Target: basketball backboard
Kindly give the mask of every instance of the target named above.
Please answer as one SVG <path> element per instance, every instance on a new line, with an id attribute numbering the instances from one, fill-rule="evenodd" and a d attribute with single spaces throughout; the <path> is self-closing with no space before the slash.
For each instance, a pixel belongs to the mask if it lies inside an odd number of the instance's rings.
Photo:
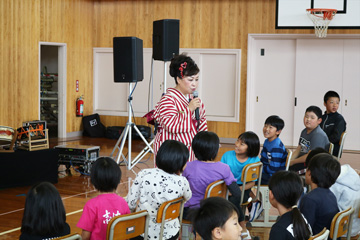
<path id="1" fill-rule="evenodd" d="M 313 22 L 309 19 L 306 13 L 306 9 L 313 8 L 321 8 L 336 9 L 337 11 L 336 15 L 330 23 L 329 27 L 334 29 L 339 28 L 343 28 L 360 29 L 360 0 L 277 0 L 276 9 L 276 29 L 286 29 L 293 28 L 298 29 L 309 28 L 313 28 L 314 26 Z"/>

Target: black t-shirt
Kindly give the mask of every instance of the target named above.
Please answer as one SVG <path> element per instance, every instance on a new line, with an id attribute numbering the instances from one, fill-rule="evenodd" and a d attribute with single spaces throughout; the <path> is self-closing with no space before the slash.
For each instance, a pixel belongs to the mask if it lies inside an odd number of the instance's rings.
<path id="1" fill-rule="evenodd" d="M 293 223 L 292 211 L 291 211 L 282 215 L 275 224 L 271 228 L 269 240 L 293 240 L 295 239 L 293 235 L 293 226 L 292 221 Z M 311 229 L 310 225 L 308 225 L 309 229 Z"/>
<path id="2" fill-rule="evenodd" d="M 334 194 L 328 189 L 318 187 L 314 189 L 307 194 L 302 197 L 300 201 L 300 209 L 302 213 L 308 221 L 311 226 L 312 226 L 312 230 L 314 234 L 321 232 L 324 227 L 330 230 L 331 223 L 333 218 L 339 211 L 336 198 Z"/>
<path id="3" fill-rule="evenodd" d="M 63 231 L 46 236 L 41 236 L 33 235 L 26 233 L 22 233 L 20 236 L 19 240 L 45 240 L 52 239 L 63 236 L 70 234 L 70 226 L 66 223 L 65 227 L 64 227 Z"/>

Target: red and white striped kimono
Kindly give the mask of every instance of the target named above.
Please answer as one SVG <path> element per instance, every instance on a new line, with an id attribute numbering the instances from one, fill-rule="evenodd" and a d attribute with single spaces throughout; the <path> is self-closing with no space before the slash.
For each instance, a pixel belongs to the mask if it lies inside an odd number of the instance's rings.
<path id="1" fill-rule="evenodd" d="M 192 140 L 197 132 L 197 121 L 195 118 L 195 110 L 192 114 L 188 107 L 189 101 L 181 92 L 174 88 L 168 88 L 166 93 L 157 104 L 155 107 L 154 117 L 159 125 L 157 131 L 155 138 L 154 147 L 155 156 L 161 145 L 166 140 L 177 140 L 185 144 L 189 151 L 189 161 L 193 161 L 195 157 L 191 147 Z M 205 106 L 201 101 L 201 106 L 199 109 L 200 120 L 199 131 L 207 131 L 207 123 L 205 113 Z"/>

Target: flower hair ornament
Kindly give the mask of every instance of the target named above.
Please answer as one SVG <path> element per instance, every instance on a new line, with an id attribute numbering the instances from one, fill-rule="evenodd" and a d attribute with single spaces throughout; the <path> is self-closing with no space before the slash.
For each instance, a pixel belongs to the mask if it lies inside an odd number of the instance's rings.
<path id="1" fill-rule="evenodd" d="M 181 78 L 185 77 L 183 75 L 184 68 L 185 70 L 187 66 L 187 62 L 185 62 L 179 65 L 181 66 L 179 67 Z"/>

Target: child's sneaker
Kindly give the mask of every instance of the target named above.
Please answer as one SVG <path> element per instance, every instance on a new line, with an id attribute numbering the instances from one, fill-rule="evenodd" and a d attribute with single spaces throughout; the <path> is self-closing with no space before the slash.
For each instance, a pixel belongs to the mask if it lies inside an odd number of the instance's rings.
<path id="1" fill-rule="evenodd" d="M 255 220 L 259 217 L 263 210 L 263 207 L 261 202 L 260 201 L 256 201 L 258 202 L 253 203 L 250 213 L 249 220 L 249 222 L 251 222 Z"/>

